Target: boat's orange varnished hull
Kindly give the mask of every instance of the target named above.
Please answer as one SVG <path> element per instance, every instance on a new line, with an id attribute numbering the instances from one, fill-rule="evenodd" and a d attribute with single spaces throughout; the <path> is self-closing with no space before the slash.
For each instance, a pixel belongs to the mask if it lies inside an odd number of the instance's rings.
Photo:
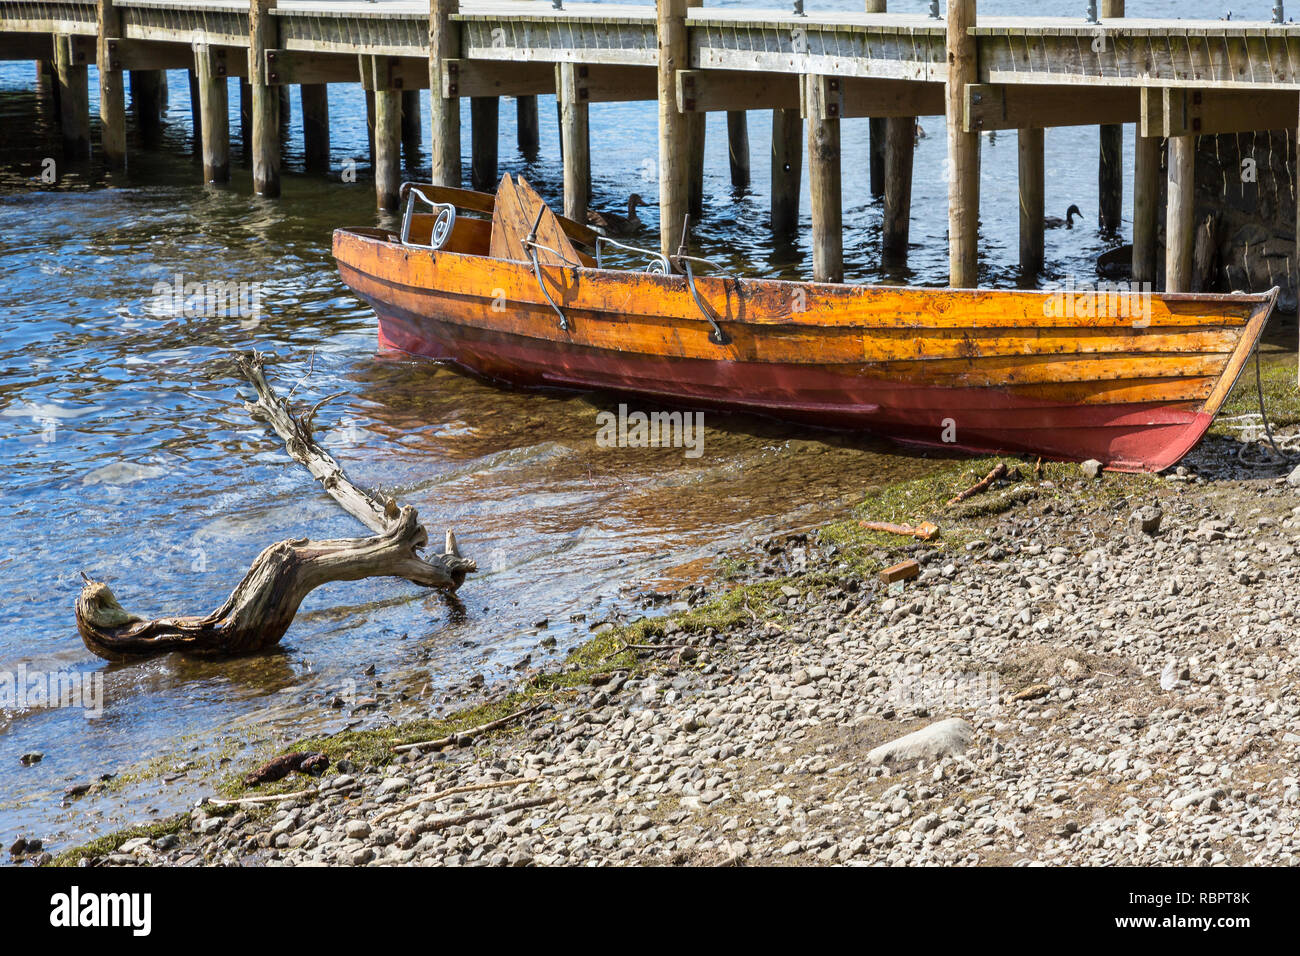
<path id="1" fill-rule="evenodd" d="M 894 439 L 976 451 L 1021 451 L 1068 459 L 1095 458 L 1118 470 L 1159 470 L 1175 463 L 1201 438 L 1240 372 L 1272 308 L 1275 294 L 1118 296 L 1099 301 L 1092 294 L 871 287 L 727 278 L 696 278 L 697 292 L 726 335 L 724 345 L 710 339 L 711 328 L 681 276 L 542 265 L 542 281 L 569 323 L 566 331 L 542 291 L 531 264 L 401 246 L 374 230 L 338 230 L 333 247 L 344 281 L 377 310 L 382 344 L 456 363 L 476 373 L 516 384 L 617 390 L 682 404 L 745 410 L 832 427 L 862 428 Z"/>

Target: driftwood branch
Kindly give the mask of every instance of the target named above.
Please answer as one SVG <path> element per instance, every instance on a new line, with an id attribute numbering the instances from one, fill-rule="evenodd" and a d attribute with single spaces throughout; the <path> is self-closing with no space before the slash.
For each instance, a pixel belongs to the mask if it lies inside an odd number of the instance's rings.
<path id="1" fill-rule="evenodd" d="M 995 481 L 1008 476 L 1009 471 L 1005 462 L 999 462 L 982 480 L 954 497 L 947 502 L 947 506 L 952 506 L 961 502 L 988 489 Z"/>
<path id="2" fill-rule="evenodd" d="M 107 660 L 128 660 L 176 650 L 199 656 L 221 656 L 262 650 L 277 643 L 289 627 L 304 597 L 319 586 L 330 582 L 382 576 L 400 577 L 425 587 L 454 591 L 477 565 L 459 555 L 452 532 L 447 532 L 444 554 L 421 556 L 429 538 L 414 509 L 353 484 L 338 463 L 312 438 L 310 421 L 320 403 L 302 417 L 295 416 L 287 400 L 275 396 L 263 372 L 264 358 L 255 352 L 237 357 L 238 366 L 257 392 L 257 401 L 245 405 L 254 418 L 272 425 L 292 459 L 304 465 L 341 507 L 375 533 L 369 538 L 325 540 L 300 539 L 281 541 L 263 550 L 225 603 L 207 616 L 147 620 L 123 609 L 107 584 L 87 579 L 75 606 L 78 629 L 88 649 Z"/>

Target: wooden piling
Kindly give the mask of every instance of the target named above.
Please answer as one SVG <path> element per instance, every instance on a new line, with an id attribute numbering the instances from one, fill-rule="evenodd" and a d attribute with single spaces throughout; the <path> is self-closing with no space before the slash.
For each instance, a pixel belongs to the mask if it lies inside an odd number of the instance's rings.
<path id="1" fill-rule="evenodd" d="M 126 166 L 126 116 L 124 75 L 111 52 L 111 42 L 122 37 L 121 17 L 112 0 L 97 0 L 97 35 L 96 58 L 99 75 L 99 105 L 101 144 L 104 160 L 107 166 L 121 168 Z"/>
<path id="2" fill-rule="evenodd" d="M 497 184 L 499 129 L 499 97 L 494 96 L 472 97 L 470 101 L 471 123 L 471 183 L 473 190 L 495 192 Z"/>
<path id="3" fill-rule="evenodd" d="M 1099 196 L 1099 227 L 1103 233 L 1112 235 L 1119 232 L 1122 226 L 1123 156 L 1123 124 L 1105 124 L 1099 128 L 1099 163 L 1098 174 Z M 1124 0 L 1101 0 L 1101 18 L 1105 20 L 1125 17 Z"/>
<path id="4" fill-rule="evenodd" d="M 278 46 L 278 27 L 270 12 L 275 0 L 250 0 L 249 23 L 248 77 L 252 96 L 253 187 L 256 194 L 273 198 L 280 194 L 280 88 L 269 85 L 265 52 Z"/>
<path id="5" fill-rule="evenodd" d="M 224 51 L 204 45 L 195 45 L 194 50 L 201 116 L 203 177 L 205 183 L 226 183 L 229 179 L 229 142 L 227 70 L 224 58 Z"/>
<path id="6" fill-rule="evenodd" d="M 460 107 L 458 98 L 443 96 L 442 61 L 457 58 L 460 53 L 460 26 L 450 18 L 458 11 L 458 0 L 430 0 L 429 53 L 431 116 L 432 182 L 437 185 L 455 187 L 461 186 Z"/>
<path id="7" fill-rule="evenodd" d="M 304 165 L 307 173 L 326 174 L 330 168 L 330 143 L 328 86 L 324 84 L 301 84 L 300 89 L 300 98 L 303 121 L 304 153 Z"/>
<path id="8" fill-rule="evenodd" d="M 1193 135 L 1169 137 L 1166 238 L 1166 292 L 1185 292 L 1191 290 L 1194 243 L 1194 173 L 1197 136 Z"/>
<path id="9" fill-rule="evenodd" d="M 401 96 L 401 133 L 403 158 L 407 168 L 414 169 L 419 165 L 422 136 L 421 99 L 419 89 L 403 90 Z"/>
<path id="10" fill-rule="evenodd" d="M 658 100 L 660 232 L 661 251 L 666 254 L 676 253 L 688 212 L 689 202 L 688 124 L 685 116 L 677 109 L 676 72 L 688 67 L 688 47 L 685 23 L 688 0 L 657 0 L 658 70 L 657 96 Z"/>
<path id="11" fill-rule="evenodd" d="M 967 132 L 964 127 L 964 105 L 966 84 L 978 82 L 976 39 L 968 32 L 976 23 L 976 0 L 948 0 L 946 46 L 948 66 L 946 86 L 946 113 L 949 186 L 949 205 L 950 287 L 971 288 L 978 286 L 978 247 L 980 136 L 978 132 Z"/>
<path id="12" fill-rule="evenodd" d="M 87 67 L 84 62 L 79 62 L 73 46 L 73 38 L 68 35 L 56 35 L 54 39 L 55 66 L 57 75 L 59 108 L 62 137 L 65 157 L 71 159 L 89 158 L 91 149 L 90 138 L 88 80 Z"/>
<path id="13" fill-rule="evenodd" d="M 199 84 L 196 69 L 192 68 L 188 70 L 193 151 L 196 158 L 202 158 L 202 127 Z"/>
<path id="14" fill-rule="evenodd" d="M 374 94 L 375 104 L 375 159 L 374 173 L 377 205 L 380 210 L 396 210 L 398 206 L 398 196 L 401 184 L 401 91 L 396 89 L 376 89 Z"/>
<path id="15" fill-rule="evenodd" d="M 1044 162 L 1045 129 L 1041 128 L 1023 128 L 1018 131 L 1019 208 L 1019 260 L 1022 279 L 1032 287 L 1044 264 L 1045 167 Z"/>
<path id="16" fill-rule="evenodd" d="M 839 282 L 843 281 L 840 119 L 821 118 L 826 112 L 822 97 L 826 84 L 811 76 L 806 78 L 804 86 L 807 101 L 809 178 L 811 201 L 813 266 L 813 280 L 820 282 Z"/>
<path id="17" fill-rule="evenodd" d="M 251 166 L 252 160 L 252 97 L 251 88 L 246 77 L 242 77 L 238 79 L 239 95 L 239 109 L 242 165 Z"/>
<path id="18" fill-rule="evenodd" d="M 869 123 L 869 189 L 873 197 L 884 196 L 887 190 L 886 177 L 888 131 L 886 118 L 870 118 Z M 867 13 L 887 13 L 887 0 L 865 0 L 864 8 Z"/>
<path id="19" fill-rule="evenodd" d="M 56 72 L 52 60 L 35 59 L 36 93 L 41 98 L 52 96 L 57 88 Z"/>
<path id="20" fill-rule="evenodd" d="M 165 80 L 165 72 L 158 70 L 131 70 L 129 76 L 131 105 L 142 144 L 147 148 L 156 148 L 161 140 L 161 118 L 164 111 L 163 102 L 163 84 Z"/>
<path id="21" fill-rule="evenodd" d="M 728 146 L 731 181 L 734 189 L 742 190 L 749 186 L 751 176 L 749 144 L 747 125 L 747 112 L 742 111 L 727 111 L 728 133 Z"/>
<path id="22" fill-rule="evenodd" d="M 516 98 L 517 123 L 517 142 L 520 153 L 530 161 L 536 159 L 540 144 L 537 95 L 525 95 Z"/>
<path id="23" fill-rule="evenodd" d="M 364 93 L 367 121 L 368 155 L 368 163 L 373 171 L 377 163 L 375 138 L 376 116 L 376 109 L 374 92 L 373 88 L 365 88 Z"/>
<path id="24" fill-rule="evenodd" d="M 704 206 L 704 163 L 706 140 L 706 126 L 707 114 L 703 112 L 693 112 L 686 115 L 688 178 L 688 210 L 694 223 L 698 223 L 703 216 Z"/>
<path id="25" fill-rule="evenodd" d="M 578 94 L 578 63 L 559 63 L 557 67 L 557 102 L 559 106 L 564 191 L 564 216 L 584 224 L 587 218 L 590 174 L 589 135 L 589 104 Z"/>
<path id="26" fill-rule="evenodd" d="M 797 231 L 798 223 L 802 167 L 802 118 L 798 109 L 774 109 L 772 113 L 771 185 L 771 230 L 777 236 L 791 236 Z"/>
<path id="27" fill-rule="evenodd" d="M 885 266 L 895 268 L 906 266 L 910 232 L 910 207 L 912 187 L 916 121 L 914 117 L 894 117 L 886 120 L 886 165 L 884 173 L 885 190 L 882 241 L 882 261 Z"/>
<path id="28" fill-rule="evenodd" d="M 1132 278 L 1135 283 L 1156 283 L 1158 269 L 1157 236 L 1161 157 L 1161 141 L 1159 137 L 1144 137 L 1139 133 L 1135 139 Z"/>

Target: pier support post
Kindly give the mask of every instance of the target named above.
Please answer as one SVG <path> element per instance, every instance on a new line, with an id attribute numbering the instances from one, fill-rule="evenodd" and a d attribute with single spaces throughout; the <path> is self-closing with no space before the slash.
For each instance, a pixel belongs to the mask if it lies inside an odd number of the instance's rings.
<path id="1" fill-rule="evenodd" d="M 1044 248 L 1045 178 L 1044 153 L 1045 132 L 1044 128 L 1021 128 L 1018 132 L 1019 205 L 1019 262 L 1023 281 L 1032 287 L 1044 264 Z"/>
<path id="2" fill-rule="evenodd" d="M 364 93 L 366 108 L 368 149 L 367 158 L 372 171 L 375 169 L 377 161 L 376 156 L 375 130 L 376 124 L 376 112 L 375 97 L 373 88 L 366 87 Z"/>
<path id="3" fill-rule="evenodd" d="M 301 84 L 300 89 L 301 108 L 303 117 L 304 163 L 307 173 L 326 174 L 330 167 L 330 145 L 328 88 L 327 84 Z"/>
<path id="4" fill-rule="evenodd" d="M 430 0 L 430 33 L 429 56 L 431 115 L 432 183 L 440 186 L 457 187 L 461 186 L 460 99 L 443 97 L 442 61 L 460 56 L 460 26 L 450 18 L 458 11 L 458 0 Z"/>
<path id="5" fill-rule="evenodd" d="M 559 63 L 557 67 L 557 93 L 560 115 L 561 148 L 563 168 L 564 216 L 580 223 L 585 223 L 587 219 L 590 176 L 589 133 L 589 108 L 587 102 L 578 97 L 578 63 Z"/>
<path id="6" fill-rule="evenodd" d="M 401 91 L 394 89 L 377 89 L 374 94 L 375 104 L 375 160 L 374 171 L 377 206 L 380 210 L 392 211 L 398 209 L 401 180 Z"/>
<path id="7" fill-rule="evenodd" d="M 727 116 L 729 161 L 732 185 L 734 189 L 741 190 L 749 186 L 751 173 L 747 117 L 746 111 L 728 111 Z"/>
<path id="8" fill-rule="evenodd" d="M 517 142 L 520 153 L 528 160 L 534 160 L 538 154 L 540 142 L 537 95 L 525 95 L 516 98 L 517 125 Z"/>
<path id="9" fill-rule="evenodd" d="M 799 109 L 774 109 L 772 113 L 771 185 L 771 227 L 774 235 L 788 237 L 797 232 L 802 170 L 802 121 Z"/>
<path id="10" fill-rule="evenodd" d="M 1136 283 L 1156 283 L 1158 268 L 1157 245 L 1158 207 L 1161 154 L 1161 141 L 1159 137 L 1144 137 L 1139 132 L 1135 141 L 1134 174 L 1132 279 Z"/>
<path id="11" fill-rule="evenodd" d="M 192 137 L 194 156 L 201 159 L 202 151 L 202 128 L 200 87 L 196 67 L 188 70 Z"/>
<path id="12" fill-rule="evenodd" d="M 161 118 L 164 111 L 163 100 L 163 85 L 165 81 L 165 74 L 159 70 L 132 70 L 129 77 L 132 109 L 143 145 L 147 148 L 156 148 L 161 140 Z"/>
<path id="13" fill-rule="evenodd" d="M 277 25 L 270 13 L 274 0 L 250 0 L 249 27 L 250 31 L 248 77 L 252 95 L 253 185 L 256 194 L 274 198 L 280 194 L 280 89 L 268 84 L 266 51 L 278 46 Z"/>
<path id="14" fill-rule="evenodd" d="M 820 118 L 826 110 L 821 96 L 825 87 L 818 77 L 807 76 L 804 83 L 807 106 L 809 175 L 811 201 L 813 280 L 819 282 L 841 282 L 843 278 L 842 235 L 842 194 L 840 140 L 840 120 Z"/>
<path id="15" fill-rule="evenodd" d="M 252 98 L 251 87 L 247 79 L 242 77 L 238 79 L 239 97 L 239 110 L 240 132 L 242 151 L 241 160 L 243 165 L 251 167 L 252 159 Z"/>
<path id="16" fill-rule="evenodd" d="M 122 38 L 121 15 L 115 8 L 112 0 L 97 0 L 97 38 L 96 57 L 99 76 L 99 105 L 101 144 L 107 166 L 121 168 L 126 166 L 126 125 L 125 88 L 123 72 L 110 53 L 110 41 Z"/>
<path id="17" fill-rule="evenodd" d="M 52 60 L 35 59 L 36 91 L 38 96 L 42 98 L 53 95 L 53 90 L 57 89 L 55 69 Z"/>
<path id="18" fill-rule="evenodd" d="M 81 159 L 90 157 L 89 99 L 87 67 L 82 56 L 77 55 L 70 35 L 54 35 L 55 66 L 58 82 L 58 100 L 63 144 L 65 156 L 70 159 Z"/>
<path id="19" fill-rule="evenodd" d="M 413 169 L 419 166 L 420 151 L 422 143 L 422 132 L 420 91 L 416 89 L 402 91 L 402 103 L 401 130 L 403 158 L 407 168 Z"/>
<path id="20" fill-rule="evenodd" d="M 693 112 L 686 115 L 688 151 L 688 210 L 694 223 L 698 223 L 703 216 L 704 202 L 703 176 L 706 138 L 706 126 L 707 114 L 703 112 Z"/>
<path id="21" fill-rule="evenodd" d="M 980 174 L 980 133 L 966 131 L 964 121 L 965 86 L 978 81 L 976 41 L 968 32 L 976 23 L 976 0 L 948 0 L 946 43 L 948 67 L 946 87 L 947 146 L 949 173 L 949 204 L 950 288 L 972 288 L 978 285 L 978 233 Z"/>
<path id="22" fill-rule="evenodd" d="M 1118 233 L 1122 226 L 1123 158 L 1123 135 L 1124 129 L 1122 124 L 1105 124 L 1100 127 L 1099 165 L 1098 174 L 1099 196 L 1099 227 L 1103 234 L 1110 235 Z M 1122 18 L 1125 14 L 1125 0 L 1101 0 L 1101 16 L 1103 20 Z"/>
<path id="23" fill-rule="evenodd" d="M 1190 292 L 1195 238 L 1194 219 L 1194 173 L 1197 136 L 1193 135 L 1169 137 L 1166 239 L 1166 292 Z"/>
<path id="24" fill-rule="evenodd" d="M 885 266 L 894 268 L 905 266 L 907 262 L 910 231 L 910 205 L 911 201 L 916 121 L 914 117 L 893 117 L 886 120 L 886 151 L 884 210 L 882 241 L 882 261 Z"/>
<path id="25" fill-rule="evenodd" d="M 197 44 L 194 49 L 201 118 L 203 177 L 205 183 L 226 183 L 229 179 L 229 137 L 227 69 L 223 50 Z"/>
<path id="26" fill-rule="evenodd" d="M 886 194 L 887 189 L 886 174 L 888 133 L 887 120 L 883 118 L 870 118 L 869 123 L 869 186 L 871 197 L 879 197 Z M 887 0 L 865 0 L 865 13 L 887 13 Z"/>
<path id="27" fill-rule="evenodd" d="M 499 129 L 499 97 L 495 96 L 471 97 L 470 103 L 471 117 L 471 184 L 473 189 L 485 192 L 494 192 L 497 184 Z"/>
<path id="28" fill-rule="evenodd" d="M 657 0 L 658 73 L 657 94 L 658 100 L 660 232 L 660 247 L 664 254 L 676 253 L 689 207 L 688 124 L 685 116 L 677 108 L 676 85 L 676 71 L 688 67 L 688 48 L 685 22 L 688 0 Z"/>

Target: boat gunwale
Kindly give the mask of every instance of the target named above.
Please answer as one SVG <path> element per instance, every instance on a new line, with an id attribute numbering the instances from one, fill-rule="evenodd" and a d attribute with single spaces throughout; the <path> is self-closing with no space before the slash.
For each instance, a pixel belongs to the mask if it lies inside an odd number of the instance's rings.
<path id="1" fill-rule="evenodd" d="M 961 292 L 1032 297 L 1044 297 L 1065 294 L 1114 293 L 1129 296 L 1147 294 L 1142 291 L 1126 291 L 1095 288 L 1064 289 L 1002 289 L 987 287 L 941 286 L 914 286 L 820 281 L 759 276 L 717 275 L 695 275 L 697 281 L 735 282 L 739 284 L 755 282 L 833 290 L 853 290 L 901 293 L 909 291 L 928 292 Z M 371 233 L 387 232 L 377 227 L 339 227 L 334 230 L 335 235 L 340 233 L 401 251 L 426 253 L 435 256 L 450 256 L 532 268 L 532 262 L 478 254 L 409 246 Z M 1182 302 L 1264 303 L 1281 291 L 1276 286 L 1264 292 L 1149 292 L 1153 296 L 1167 301 Z M 654 273 L 637 270 L 601 268 L 597 266 L 542 264 L 542 270 L 565 270 L 603 276 L 620 276 L 664 282 L 685 281 L 685 275 Z M 744 322 L 739 319 L 723 319 L 727 321 Z"/>

